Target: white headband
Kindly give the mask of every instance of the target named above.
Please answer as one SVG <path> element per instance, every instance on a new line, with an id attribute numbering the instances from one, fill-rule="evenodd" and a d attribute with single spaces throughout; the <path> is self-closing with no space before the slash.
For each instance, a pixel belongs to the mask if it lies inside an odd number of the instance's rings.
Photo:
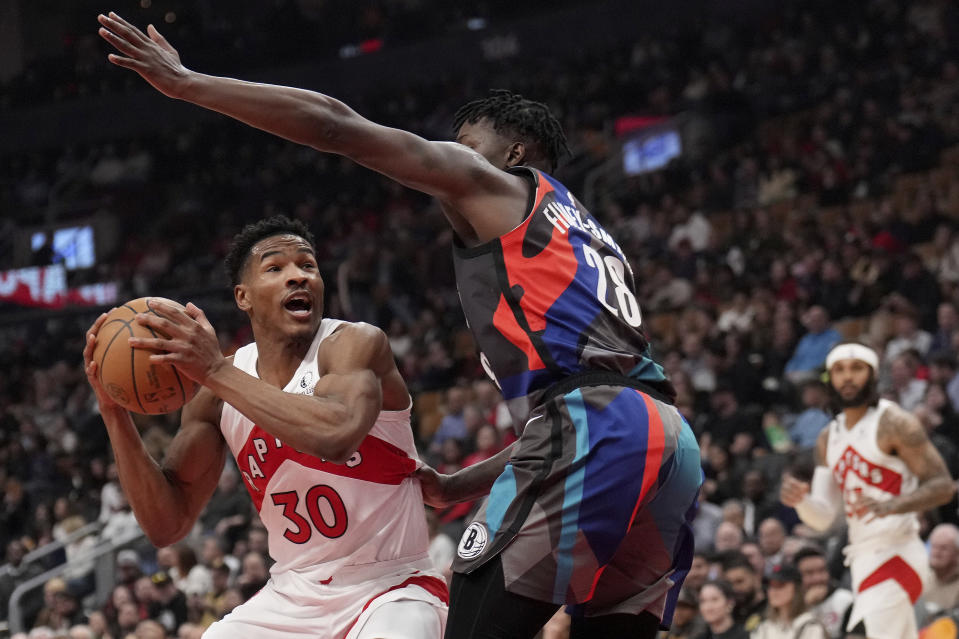
<path id="1" fill-rule="evenodd" d="M 841 360 L 852 359 L 861 361 L 872 367 L 874 371 L 878 371 L 878 365 L 879 361 L 876 352 L 870 348 L 860 344 L 850 343 L 838 345 L 831 350 L 826 359 L 826 371 L 830 370 L 835 363 Z"/>

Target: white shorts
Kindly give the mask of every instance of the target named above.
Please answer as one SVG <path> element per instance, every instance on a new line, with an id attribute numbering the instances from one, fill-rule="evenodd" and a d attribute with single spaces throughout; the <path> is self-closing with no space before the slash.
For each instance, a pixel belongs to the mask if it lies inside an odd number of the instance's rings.
<path id="1" fill-rule="evenodd" d="M 913 605 L 921 593 L 926 578 L 927 554 L 922 541 L 917 537 L 861 548 L 852 548 L 848 551 L 854 595 L 853 605 L 847 631 L 862 621 L 869 639 L 917 639 L 918 632 Z"/>
<path id="2" fill-rule="evenodd" d="M 448 598 L 446 583 L 428 559 L 414 562 L 386 562 L 357 570 L 353 568 L 337 571 L 327 583 L 321 583 L 316 572 L 288 571 L 273 575 L 267 585 L 249 600 L 209 627 L 202 639 L 258 639 L 262 638 L 363 639 L 441 639 L 445 628 Z"/>

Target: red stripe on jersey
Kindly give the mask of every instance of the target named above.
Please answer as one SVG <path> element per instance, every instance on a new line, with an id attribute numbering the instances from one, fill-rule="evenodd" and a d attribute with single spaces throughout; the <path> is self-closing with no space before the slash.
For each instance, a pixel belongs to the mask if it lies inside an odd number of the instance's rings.
<path id="1" fill-rule="evenodd" d="M 869 588 L 889 579 L 893 579 L 901 585 L 908 595 L 912 604 L 915 604 L 922 591 L 922 580 L 915 570 L 904 560 L 898 556 L 894 556 L 880 566 L 862 582 L 857 591 L 862 592 Z"/>
<path id="2" fill-rule="evenodd" d="M 420 575 L 411 577 L 402 583 L 391 587 L 379 593 L 367 601 L 358 615 L 356 619 L 344 635 L 344 637 L 348 635 L 358 621 L 360 615 L 378 598 L 391 591 L 404 588 L 408 586 L 417 586 L 422 588 L 439 599 L 445 604 L 449 605 L 449 594 L 447 585 L 444 581 L 432 576 Z"/>
<path id="3" fill-rule="evenodd" d="M 523 240 L 501 242 L 504 262 L 510 287 L 518 286 L 522 287 L 522 295 L 519 299 L 519 304 L 525 315 L 531 331 L 544 331 L 547 323 L 546 313 L 573 282 L 579 265 L 573 247 L 568 238 L 568 232 L 563 232 L 554 226 L 547 246 L 535 256 L 527 258 L 523 254 Z"/>
<path id="4" fill-rule="evenodd" d="M 862 481 L 895 496 L 900 495 L 902 482 L 902 474 L 880 465 L 875 464 L 868 460 L 851 446 L 847 446 L 846 450 L 841 455 L 833 467 L 834 476 L 841 489 L 845 489 L 845 480 L 848 473 L 852 473 L 860 477 Z"/>
<path id="5" fill-rule="evenodd" d="M 648 495 L 660 472 L 665 443 L 664 429 L 661 417 L 654 401 L 647 395 L 637 390 L 646 405 L 648 417 L 648 427 L 646 457 L 640 494 L 635 505 L 627 527 L 628 533 L 631 529 L 640 506 Z M 599 580 L 607 565 L 602 565 L 595 574 L 592 585 L 586 600 L 590 600 L 594 595 Z"/>
<path id="6" fill-rule="evenodd" d="M 367 435 L 351 459 L 343 464 L 338 464 L 298 451 L 288 444 L 278 443 L 277 439 L 255 424 L 237 458 L 237 464 L 256 508 L 259 512 L 267 485 L 280 466 L 287 461 L 309 468 L 332 474 L 380 484 L 398 485 L 416 469 L 416 461 L 411 458 L 400 448 L 374 436 Z"/>
<path id="7" fill-rule="evenodd" d="M 519 325 L 505 297 L 501 295 L 497 308 L 493 316 L 493 325 L 506 339 L 527 356 L 529 371 L 544 369 L 545 365 L 525 330 Z"/>

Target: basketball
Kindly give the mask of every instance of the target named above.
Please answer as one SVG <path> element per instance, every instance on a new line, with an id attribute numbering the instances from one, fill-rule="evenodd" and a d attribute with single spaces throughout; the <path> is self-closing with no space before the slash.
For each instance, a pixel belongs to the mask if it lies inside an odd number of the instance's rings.
<path id="1" fill-rule="evenodd" d="M 157 337 L 168 337 L 136 322 L 135 318 L 138 313 L 158 313 L 148 307 L 149 296 L 132 300 L 111 310 L 98 332 L 93 358 L 98 367 L 97 374 L 100 381 L 113 400 L 131 412 L 143 414 L 162 414 L 177 410 L 190 400 L 200 388 L 199 384 L 182 374 L 172 365 L 152 363 L 149 358 L 154 351 L 130 348 L 128 341 L 130 337 L 152 338 Z M 172 303 L 182 309 L 182 305 L 166 298 L 151 298 Z"/>

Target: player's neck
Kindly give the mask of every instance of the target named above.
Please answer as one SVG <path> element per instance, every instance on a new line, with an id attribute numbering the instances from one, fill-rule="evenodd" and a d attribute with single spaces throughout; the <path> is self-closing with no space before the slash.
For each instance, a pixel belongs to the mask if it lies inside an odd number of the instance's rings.
<path id="1" fill-rule="evenodd" d="M 859 422 L 869 409 L 869 406 L 864 404 L 860 406 L 846 407 L 842 410 L 845 416 L 845 424 L 847 429 L 850 429 L 855 426 Z"/>
<path id="2" fill-rule="evenodd" d="M 288 336 L 283 336 L 279 339 L 259 336 L 254 332 L 255 341 L 257 346 L 257 359 L 256 366 L 257 376 L 262 380 L 279 388 L 284 388 L 296 372 L 309 350 L 312 339 L 308 340 L 302 339 L 290 340 Z"/>

